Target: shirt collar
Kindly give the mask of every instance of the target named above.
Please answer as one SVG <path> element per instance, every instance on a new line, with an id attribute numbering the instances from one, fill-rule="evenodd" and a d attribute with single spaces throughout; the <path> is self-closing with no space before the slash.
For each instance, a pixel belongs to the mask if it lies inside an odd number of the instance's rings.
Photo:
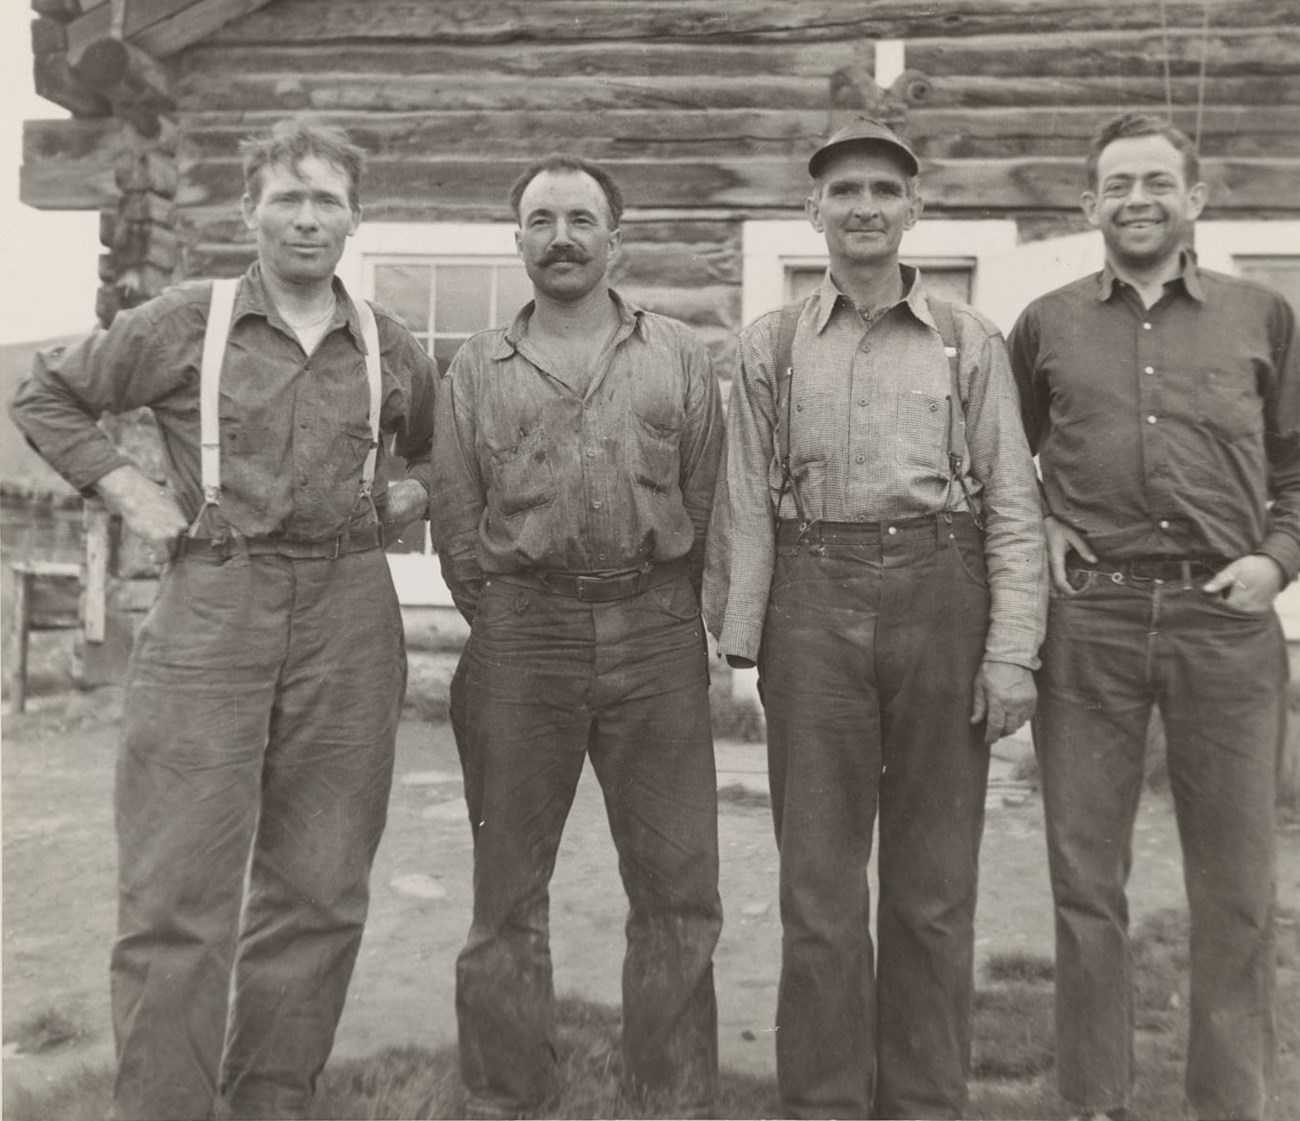
<path id="1" fill-rule="evenodd" d="M 1189 247 L 1181 250 L 1179 274 L 1170 283 L 1180 281 L 1187 294 L 1198 302 L 1204 303 L 1206 298 L 1203 283 L 1200 277 L 1195 251 Z M 1121 280 L 1115 273 L 1108 260 L 1097 277 L 1098 281 L 1097 298 L 1099 302 L 1107 302 L 1113 294 L 1116 282 Z"/>
<path id="2" fill-rule="evenodd" d="M 497 360 L 509 359 L 518 352 L 521 340 L 528 335 L 528 325 L 535 309 L 535 300 L 530 300 L 520 310 L 513 320 L 504 330 L 493 357 Z M 620 322 L 613 345 L 618 345 L 635 331 L 640 330 L 644 313 L 641 308 L 620 295 L 615 289 L 607 289 L 617 309 Z"/>
<path id="3" fill-rule="evenodd" d="M 259 261 L 254 262 L 247 271 L 237 293 L 232 314 L 232 323 L 247 313 L 261 316 L 292 334 L 292 330 L 279 312 L 266 288 Z M 336 302 L 334 313 L 330 324 L 330 331 L 342 324 L 346 324 L 358 349 L 365 354 L 366 349 L 358 313 L 355 305 L 340 278 L 336 275 L 331 280 Z"/>
<path id="4" fill-rule="evenodd" d="M 816 332 L 820 334 L 825 328 L 837 306 L 843 301 L 843 305 L 856 311 L 852 300 L 837 287 L 828 268 L 816 293 L 818 304 L 815 326 Z M 899 264 L 904 293 L 900 303 L 906 304 L 914 316 L 930 325 L 934 326 L 923 291 L 920 271 L 912 266 Z"/>

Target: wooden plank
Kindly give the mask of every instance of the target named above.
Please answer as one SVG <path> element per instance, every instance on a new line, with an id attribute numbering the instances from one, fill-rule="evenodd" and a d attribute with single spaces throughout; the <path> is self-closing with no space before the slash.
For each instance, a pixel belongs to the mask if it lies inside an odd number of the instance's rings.
<path id="1" fill-rule="evenodd" d="M 80 116 L 103 117 L 111 113 L 111 103 L 106 99 L 84 85 L 73 73 L 65 55 L 58 53 L 36 54 L 33 59 L 33 76 L 34 88 L 37 95 Z"/>
<path id="2" fill-rule="evenodd" d="M 92 644 L 104 642 L 110 543 L 110 513 L 100 500 L 87 501 L 84 516 L 84 595 L 83 620 L 85 641 Z"/>
<path id="3" fill-rule="evenodd" d="M 124 102 L 141 103 L 165 107 L 171 104 L 168 75 L 163 67 L 149 55 L 128 43 L 109 37 L 89 43 L 73 64 L 73 71 L 82 82 L 117 105 Z"/>
<path id="4" fill-rule="evenodd" d="M 136 46 L 157 58 L 167 57 L 208 36 L 228 22 L 245 16 L 267 5 L 272 0 L 133 0 L 127 5 L 125 35 Z M 91 42 L 109 35 L 111 30 L 111 5 L 102 4 L 69 24 L 69 50 L 74 58 Z"/>
<path id="5" fill-rule="evenodd" d="M 926 107 L 1020 107 L 1027 106 L 1067 107 L 1098 106 L 1113 112 L 1131 109 L 1152 109 L 1164 112 L 1167 88 L 1157 68 L 1145 74 L 1061 77 L 1012 75 L 992 77 L 978 75 L 930 76 L 931 91 Z M 1300 76 L 1292 74 L 1263 77 L 1221 77 L 1211 74 L 1206 78 L 1205 104 L 1248 106 L 1300 105 Z M 1193 111 L 1198 98 L 1198 81 L 1194 78 L 1173 77 L 1170 86 L 1174 106 L 1185 112 Z"/>
<path id="6" fill-rule="evenodd" d="M 711 161 L 606 160 L 606 165 L 623 187 L 628 204 L 637 207 L 791 207 L 800 205 L 809 184 L 802 161 L 722 157 Z M 373 218 L 383 211 L 412 211 L 428 222 L 468 210 L 511 221 L 506 202 L 510 184 L 528 162 L 522 159 L 466 160 L 413 157 L 403 161 L 374 161 L 366 188 L 367 212 Z M 941 160 L 924 162 L 922 186 L 930 210 L 1000 213 L 1077 207 L 1083 164 L 1077 156 L 1066 159 Z M 1300 213 L 1300 159 L 1270 159 L 1209 159 L 1203 163 L 1203 177 L 1211 189 L 1211 206 Z M 226 201 L 232 210 L 242 188 L 241 168 L 233 161 L 211 162 L 186 168 L 177 198 L 182 207 Z"/>
<path id="7" fill-rule="evenodd" d="M 495 43 L 532 41 L 635 40 L 727 40 L 740 42 L 790 38 L 837 41 L 849 36 L 906 39 L 940 35 L 967 36 L 1020 32 L 1028 28 L 1074 32 L 1100 27 L 1122 30 L 1159 28 L 1161 11 L 1154 3 L 1136 4 L 1129 0 L 1092 0 L 1087 4 L 1057 0 L 946 0 L 942 3 L 918 3 L 914 0 L 705 0 L 635 4 L 622 0 L 484 0 L 478 2 L 432 3 L 417 0 L 283 0 L 255 15 L 227 25 L 215 38 L 221 42 L 289 44 L 297 42 L 372 39 L 429 39 L 444 43 Z M 1214 6 L 1215 27 L 1271 27 L 1294 22 L 1295 10 L 1292 0 L 1234 0 Z M 1200 28 L 1204 9 L 1202 0 L 1166 0 L 1169 25 Z"/>
<path id="8" fill-rule="evenodd" d="M 667 113 L 650 110 L 613 110 L 583 117 L 581 136 L 573 136 L 573 114 L 556 111 L 510 113 L 468 112 L 405 114 L 327 114 L 322 118 L 345 129 L 375 159 L 398 159 L 419 151 L 472 158 L 518 155 L 521 136 L 529 137 L 538 151 L 546 147 L 567 149 L 596 160 L 632 157 L 678 159 L 701 155 L 806 158 L 827 131 L 826 111 L 734 109 L 703 113 Z M 1091 134 L 1113 114 L 1106 108 L 1039 109 L 941 107 L 911 110 L 905 131 L 920 155 L 936 158 L 1001 158 L 1017 156 L 1070 156 L 1082 153 Z M 1202 122 L 1202 149 L 1207 155 L 1256 157 L 1300 155 L 1300 114 L 1293 106 L 1221 107 L 1206 107 Z M 279 117 L 278 113 L 192 122 L 186 133 L 186 156 L 190 160 L 230 158 L 242 137 Z M 1175 114 L 1175 121 L 1191 131 L 1195 126 L 1194 110 Z"/>
<path id="9" fill-rule="evenodd" d="M 23 161 L 20 171 L 20 200 L 39 209 L 60 210 L 94 210 L 115 204 L 119 193 L 113 178 L 113 163 L 121 144 L 120 125 L 112 119 L 75 120 L 30 120 L 23 123 Z"/>

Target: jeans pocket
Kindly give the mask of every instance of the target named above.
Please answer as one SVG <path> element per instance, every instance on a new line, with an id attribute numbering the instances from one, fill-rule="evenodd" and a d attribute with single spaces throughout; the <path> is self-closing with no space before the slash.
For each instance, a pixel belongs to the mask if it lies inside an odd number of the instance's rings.
<path id="1" fill-rule="evenodd" d="M 965 540 L 959 537 L 953 540 L 952 547 L 956 562 L 965 577 L 982 590 L 988 590 L 987 565 L 982 542 Z"/>

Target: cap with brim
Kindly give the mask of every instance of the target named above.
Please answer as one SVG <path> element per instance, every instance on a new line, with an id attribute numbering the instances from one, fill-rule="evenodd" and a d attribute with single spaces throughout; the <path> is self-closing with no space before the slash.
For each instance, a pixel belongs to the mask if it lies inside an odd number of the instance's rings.
<path id="1" fill-rule="evenodd" d="M 847 123 L 833 133 L 812 155 L 808 164 L 809 173 L 814 178 L 818 177 L 832 154 L 850 145 L 868 143 L 880 144 L 890 148 L 902 157 L 909 175 L 916 175 L 919 171 L 919 162 L 914 151 L 887 126 L 878 120 L 860 116 Z"/>

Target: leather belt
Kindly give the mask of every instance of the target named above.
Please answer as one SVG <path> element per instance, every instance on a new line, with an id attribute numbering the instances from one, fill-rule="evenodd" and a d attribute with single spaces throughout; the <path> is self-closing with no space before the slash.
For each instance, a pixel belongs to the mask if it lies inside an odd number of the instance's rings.
<path id="1" fill-rule="evenodd" d="M 248 537 L 236 534 L 221 538 L 198 538 L 186 536 L 179 537 L 176 557 L 201 557 L 224 558 L 237 555 L 276 555 L 294 559 L 334 559 L 342 555 L 371 551 L 383 547 L 382 528 L 373 524 L 321 541 L 307 541 L 270 536 Z"/>
<path id="2" fill-rule="evenodd" d="M 1189 583 L 1212 576 L 1229 562 L 1225 559 L 1213 556 L 1136 558 L 1124 561 L 1098 561 L 1090 564 L 1073 554 L 1066 561 L 1066 570 L 1094 572 L 1117 583 L 1130 582 L 1180 582 Z"/>
<path id="3" fill-rule="evenodd" d="M 536 589 L 592 603 L 610 602 L 630 598 L 656 586 L 690 574 L 689 558 L 683 557 L 641 568 L 612 573 L 580 573 L 546 569 L 535 569 L 519 572 L 489 574 L 489 580 Z"/>

